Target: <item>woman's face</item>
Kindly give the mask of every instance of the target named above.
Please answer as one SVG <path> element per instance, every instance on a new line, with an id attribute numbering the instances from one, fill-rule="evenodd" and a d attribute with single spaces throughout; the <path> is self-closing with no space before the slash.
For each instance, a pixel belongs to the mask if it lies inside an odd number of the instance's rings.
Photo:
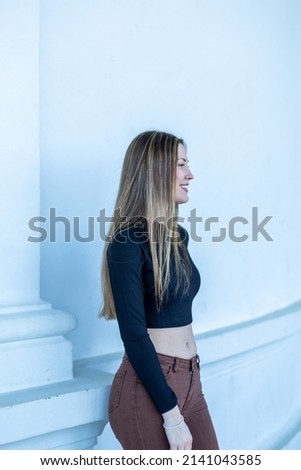
<path id="1" fill-rule="evenodd" d="M 185 203 L 189 200 L 188 193 L 189 184 L 190 180 L 194 178 L 188 166 L 189 160 L 187 159 L 187 155 L 185 147 L 181 143 L 178 146 L 178 154 L 176 174 L 175 189 L 175 202 L 179 204 Z"/>

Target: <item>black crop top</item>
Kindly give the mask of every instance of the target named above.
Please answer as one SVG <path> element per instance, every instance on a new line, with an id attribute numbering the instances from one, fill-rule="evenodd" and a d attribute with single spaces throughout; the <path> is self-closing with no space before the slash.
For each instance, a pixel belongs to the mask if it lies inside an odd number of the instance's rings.
<path id="1" fill-rule="evenodd" d="M 114 236 L 109 246 L 107 259 L 110 279 L 120 333 L 128 357 L 135 371 L 161 414 L 175 407 L 177 403 L 177 399 L 172 389 L 167 385 L 153 344 L 147 332 L 147 328 L 164 328 L 186 326 L 192 322 L 192 315 L 191 311 L 192 301 L 200 287 L 200 275 L 188 253 L 192 271 L 188 292 L 184 296 L 180 288 L 175 295 L 175 282 L 173 274 L 173 264 L 171 268 L 171 279 L 167 299 L 158 313 L 154 296 L 154 282 L 151 256 L 148 237 L 142 226 L 124 229 Z M 179 226 L 181 238 L 187 246 L 188 242 L 188 233 L 184 228 Z"/>

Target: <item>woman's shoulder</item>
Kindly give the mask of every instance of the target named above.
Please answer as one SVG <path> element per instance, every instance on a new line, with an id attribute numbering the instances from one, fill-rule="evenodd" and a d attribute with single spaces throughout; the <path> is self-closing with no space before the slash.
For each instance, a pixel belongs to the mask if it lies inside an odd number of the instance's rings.
<path id="1" fill-rule="evenodd" d="M 131 225 L 124 227 L 122 227 L 116 231 L 108 241 L 111 247 L 118 247 L 124 250 L 128 249 L 132 251 L 133 250 L 138 250 L 144 247 L 148 247 L 149 238 L 149 234 L 146 222 L 141 221 Z M 189 237 L 188 231 L 184 227 L 177 223 L 176 227 L 178 231 L 179 235 L 180 242 L 184 242 L 187 246 Z"/>
<path id="2" fill-rule="evenodd" d="M 122 261 L 127 261 L 134 258 L 141 256 L 142 250 L 146 243 L 148 239 L 148 235 L 146 231 L 144 226 L 140 224 L 136 224 L 130 226 L 121 228 L 113 235 L 109 241 L 108 251 L 110 258 Z"/>
<path id="3" fill-rule="evenodd" d="M 148 234 L 147 229 L 144 223 L 137 223 L 124 227 L 120 228 L 112 237 L 111 242 L 113 243 L 134 244 L 141 243 L 145 242 L 148 238 Z"/>
<path id="4" fill-rule="evenodd" d="M 180 237 L 181 241 L 185 243 L 187 247 L 189 239 L 189 234 L 188 232 L 182 225 L 178 224 L 179 234 L 180 232 Z"/>

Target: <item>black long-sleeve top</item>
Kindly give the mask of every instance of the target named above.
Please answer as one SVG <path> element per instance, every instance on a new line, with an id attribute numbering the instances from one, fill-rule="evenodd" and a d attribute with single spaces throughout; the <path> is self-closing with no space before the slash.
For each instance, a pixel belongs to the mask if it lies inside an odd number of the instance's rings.
<path id="1" fill-rule="evenodd" d="M 107 255 L 109 274 L 119 328 L 127 355 L 135 371 L 161 414 L 175 407 L 178 402 L 174 392 L 167 384 L 161 368 L 157 354 L 146 328 L 164 328 L 186 326 L 192 322 L 192 302 L 200 286 L 200 275 L 189 255 L 192 271 L 188 293 L 184 295 L 181 288 L 175 293 L 176 284 L 173 264 L 171 268 L 171 279 L 167 299 L 158 312 L 154 295 L 154 279 L 150 249 L 148 237 L 143 227 L 132 227 L 123 230 L 114 236 L 109 246 Z M 180 234 L 187 248 L 188 240 L 188 233 L 184 228 L 179 226 Z"/>

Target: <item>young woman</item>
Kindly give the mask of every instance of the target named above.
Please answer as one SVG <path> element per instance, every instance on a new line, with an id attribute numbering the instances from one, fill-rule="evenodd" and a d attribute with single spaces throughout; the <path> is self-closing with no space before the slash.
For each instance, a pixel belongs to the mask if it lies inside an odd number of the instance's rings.
<path id="1" fill-rule="evenodd" d="M 196 345 L 192 329 L 192 301 L 200 287 L 200 275 L 188 252 L 188 232 L 177 223 L 178 205 L 188 201 L 188 188 L 193 176 L 189 168 L 185 145 L 183 140 L 165 132 L 149 131 L 139 135 L 130 143 L 125 156 L 113 219 L 104 252 L 102 271 L 102 280 L 104 304 L 101 314 L 108 319 L 117 319 L 125 350 L 124 358 L 114 378 L 109 399 L 109 418 L 112 429 L 124 449 L 130 450 L 151 449 L 218 449 L 218 443 L 201 387 L 199 359 L 196 352 Z"/>

